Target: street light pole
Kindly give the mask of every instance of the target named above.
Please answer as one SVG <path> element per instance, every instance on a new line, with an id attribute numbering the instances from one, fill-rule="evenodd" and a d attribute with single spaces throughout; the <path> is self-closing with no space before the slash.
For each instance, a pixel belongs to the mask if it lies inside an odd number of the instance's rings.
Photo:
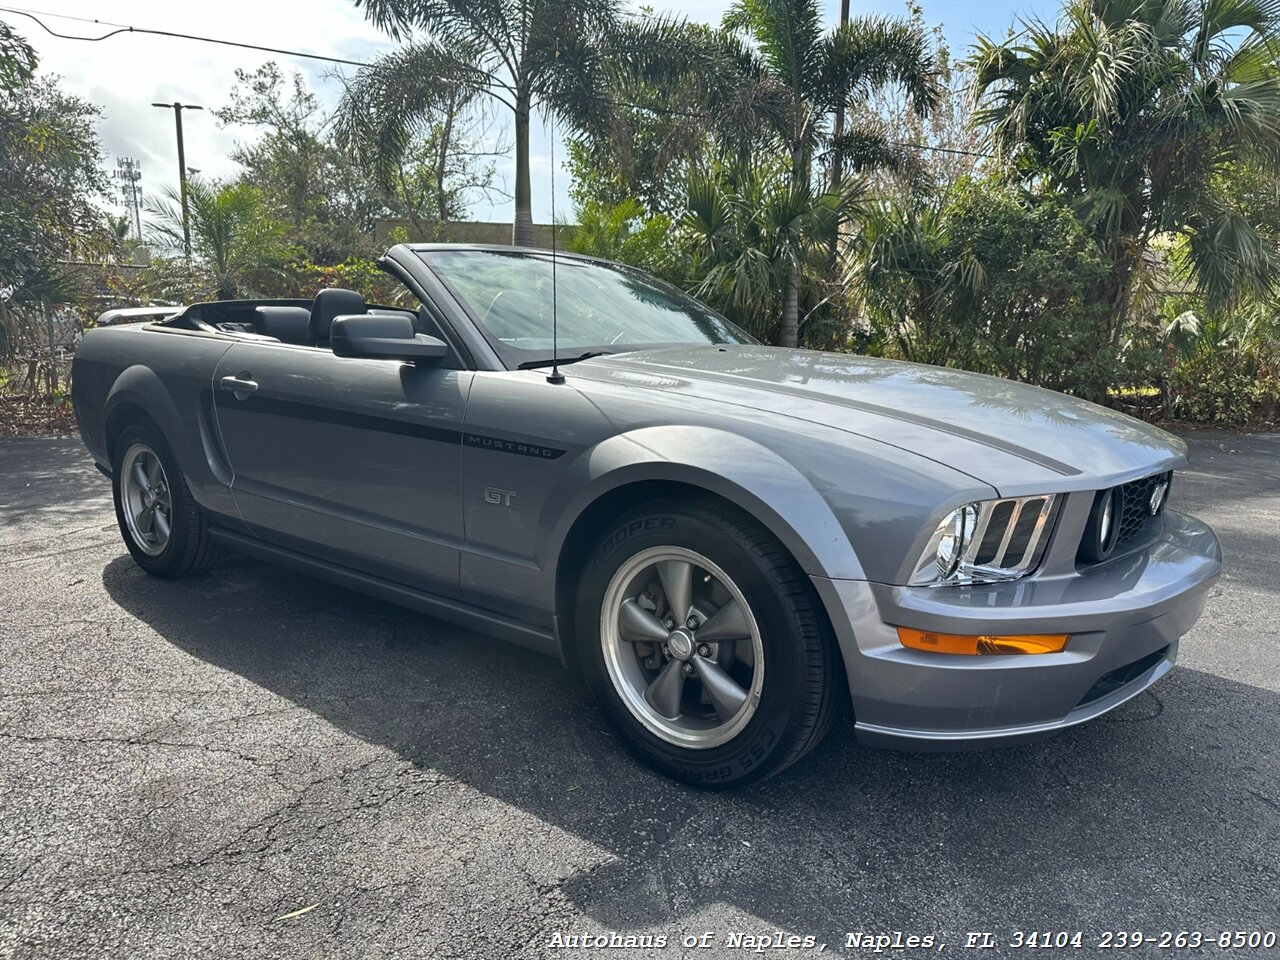
<path id="1" fill-rule="evenodd" d="M 187 179 L 182 118 L 182 110 L 203 110 L 202 106 L 181 103 L 176 101 L 171 104 L 167 103 L 151 103 L 155 107 L 174 110 L 180 184 L 180 189 L 185 253 L 189 259 L 191 255 L 191 249 L 187 192 Z"/>

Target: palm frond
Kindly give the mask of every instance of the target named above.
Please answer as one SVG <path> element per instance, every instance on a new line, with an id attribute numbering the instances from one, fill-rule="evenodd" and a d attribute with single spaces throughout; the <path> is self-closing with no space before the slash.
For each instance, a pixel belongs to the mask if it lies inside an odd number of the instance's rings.
<path id="1" fill-rule="evenodd" d="M 907 183 L 923 186 L 926 169 L 922 162 L 920 150 L 913 146 L 894 141 L 888 129 L 868 124 L 831 139 L 831 149 L 841 151 L 845 167 L 855 175 L 880 170 L 890 171 L 901 175 Z"/>
<path id="2" fill-rule="evenodd" d="M 1280 5 L 1273 0 L 1206 0 L 1191 48 L 1193 62 L 1202 69 L 1216 59 L 1224 59 L 1239 41 L 1230 35 L 1241 32 L 1258 37 L 1273 36 L 1280 21 Z"/>
<path id="3" fill-rule="evenodd" d="M 866 97 L 871 90 L 896 85 L 901 87 L 912 110 L 923 117 L 937 107 L 941 94 L 936 64 L 924 33 L 911 22 L 883 17 L 859 17 L 834 30 L 823 39 L 821 51 L 821 69 L 817 94 L 828 107 Z"/>
<path id="4" fill-rule="evenodd" d="M 746 32 L 754 39 L 775 77 L 791 89 L 799 100 L 812 95 L 821 76 L 822 64 L 821 44 L 822 30 L 820 13 L 814 0 L 737 0 L 722 22 L 727 29 Z"/>
<path id="5" fill-rule="evenodd" d="M 414 142 L 424 139 L 426 131 L 446 113 L 460 113 L 484 92 L 491 91 L 492 75 L 474 64 L 483 62 L 483 56 L 477 48 L 446 49 L 436 41 L 414 42 L 377 59 L 348 82 L 333 118 L 335 140 L 373 170 L 376 179 L 385 187 L 391 183 L 399 161 Z"/>
<path id="6" fill-rule="evenodd" d="M 1240 213 L 1229 209 L 1219 209 L 1187 228 L 1188 241 L 1187 274 L 1204 295 L 1211 309 L 1220 310 L 1237 303 L 1246 296 L 1265 297 L 1274 291 L 1278 264 L 1276 251 L 1268 240 Z"/>

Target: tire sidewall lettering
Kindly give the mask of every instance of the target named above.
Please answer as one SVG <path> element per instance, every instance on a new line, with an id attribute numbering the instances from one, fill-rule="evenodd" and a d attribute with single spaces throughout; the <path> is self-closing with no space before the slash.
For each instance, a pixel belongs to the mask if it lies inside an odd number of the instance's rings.
<path id="1" fill-rule="evenodd" d="M 668 515 L 666 516 L 636 518 L 614 532 L 604 540 L 599 549 L 596 560 L 603 560 L 613 554 L 616 549 L 641 534 L 675 529 L 680 518 Z"/>

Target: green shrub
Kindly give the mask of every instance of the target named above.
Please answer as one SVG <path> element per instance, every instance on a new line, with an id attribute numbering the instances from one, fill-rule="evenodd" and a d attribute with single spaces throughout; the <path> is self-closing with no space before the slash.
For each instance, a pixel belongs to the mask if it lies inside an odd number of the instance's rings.
<path id="1" fill-rule="evenodd" d="M 287 264 L 278 283 L 269 290 L 269 296 L 311 298 L 321 289 L 335 287 L 354 290 L 361 293 L 369 302 L 405 306 L 416 309 L 416 303 L 401 281 L 380 269 L 373 259 L 351 258 L 336 264 L 318 264 L 306 258 L 300 258 Z"/>
<path id="2" fill-rule="evenodd" d="M 1261 375 L 1257 365 L 1249 355 L 1234 350 L 1221 350 L 1199 354 L 1178 363 L 1169 379 L 1170 413 L 1174 418 L 1188 421 L 1231 424 L 1242 424 L 1258 418 L 1274 417 L 1275 406 L 1280 399 L 1280 385 L 1273 379 Z"/>
<path id="3" fill-rule="evenodd" d="M 1266 304 L 1244 305 L 1228 311 L 1206 312 L 1189 297 L 1172 297 L 1164 305 L 1167 320 L 1164 329 L 1166 350 L 1172 362 L 1164 383 L 1168 416 L 1186 421 L 1236 424 L 1275 418 L 1280 396 L 1280 337 L 1273 305 Z"/>
<path id="4" fill-rule="evenodd" d="M 961 182 L 944 197 L 883 203 L 866 218 L 852 278 L 873 325 L 866 343 L 909 360 L 957 367 L 1028 382 L 1100 401 L 1123 374 L 1122 350 L 1109 341 L 1106 309 L 1091 295 L 1106 274 L 1106 265 L 1067 204 L 1052 198 L 1027 196 L 992 179 Z"/>
<path id="5" fill-rule="evenodd" d="M 576 209 L 577 226 L 573 232 L 570 247 L 575 252 L 628 264 L 660 276 L 670 276 L 673 267 L 671 249 L 671 221 L 662 214 L 649 214 L 638 200 L 628 198 L 613 204 L 594 199 L 585 202 Z"/>

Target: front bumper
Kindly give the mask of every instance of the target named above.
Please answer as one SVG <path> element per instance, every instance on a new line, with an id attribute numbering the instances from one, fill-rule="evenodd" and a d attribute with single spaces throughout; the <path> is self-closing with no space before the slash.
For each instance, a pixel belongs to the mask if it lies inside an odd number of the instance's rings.
<path id="1" fill-rule="evenodd" d="M 1096 717 L 1148 688 L 1173 667 L 1179 640 L 1199 618 L 1209 589 L 1221 570 L 1221 547 L 1208 525 L 1167 510 L 1157 537 L 1146 548 L 1079 572 L 976 587 L 903 587 L 869 582 L 813 578 L 831 618 L 845 663 L 859 741 L 901 749 L 957 749 L 1028 742 Z M 1064 652 L 1044 655 L 958 656 L 906 649 L 897 641 L 896 626 L 958 634 L 1071 634 Z"/>

